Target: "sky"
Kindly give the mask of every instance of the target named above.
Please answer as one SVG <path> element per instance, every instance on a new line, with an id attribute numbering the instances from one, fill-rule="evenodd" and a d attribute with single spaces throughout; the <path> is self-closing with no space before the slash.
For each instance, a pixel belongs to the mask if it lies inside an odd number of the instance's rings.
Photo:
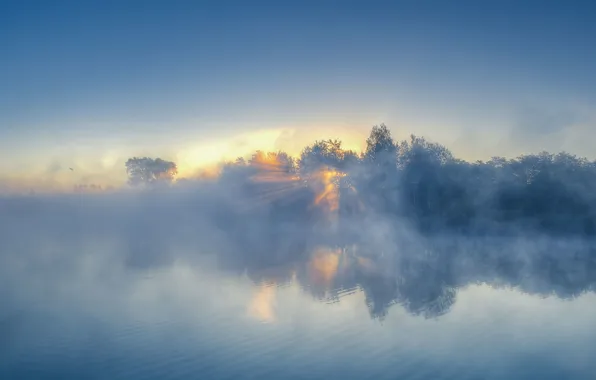
<path id="1" fill-rule="evenodd" d="M 374 124 L 385 123 L 399 140 L 414 133 L 443 144 L 463 159 L 486 159 L 496 155 L 512 157 L 522 153 L 564 150 L 595 159 L 591 141 L 596 137 L 596 4 L 586 1 L 250 1 L 0 1 L 0 191 L 9 189 L 70 187 L 74 184 L 119 184 L 125 180 L 124 163 L 128 157 L 145 155 L 177 161 L 182 176 L 190 176 L 200 168 L 259 149 L 284 150 L 297 155 L 305 145 L 321 138 L 340 138 L 349 149 L 362 149 L 368 132 Z"/>

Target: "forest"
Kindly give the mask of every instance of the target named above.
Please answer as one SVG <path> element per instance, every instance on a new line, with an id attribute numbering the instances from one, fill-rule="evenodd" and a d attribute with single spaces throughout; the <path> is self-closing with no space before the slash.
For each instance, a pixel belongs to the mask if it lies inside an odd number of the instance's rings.
<path id="1" fill-rule="evenodd" d="M 596 232 L 596 162 L 564 152 L 529 154 L 511 159 L 496 156 L 487 161 L 468 162 L 457 158 L 444 146 L 413 135 L 408 141 L 395 142 L 385 124 L 372 127 L 364 152 L 345 151 L 338 140 L 317 141 L 304 149 L 299 157 L 292 157 L 283 152 L 255 152 L 251 157 L 221 164 L 218 174 L 205 179 L 179 179 L 175 182 L 177 164 L 160 159 L 131 157 L 126 164 L 130 185 L 154 188 L 165 183 L 180 188 L 206 185 L 223 189 L 236 201 L 221 208 L 236 212 L 240 209 L 266 207 L 270 220 L 320 220 L 324 214 L 333 214 L 339 223 L 372 215 L 399 219 L 421 232 L 430 234 L 455 232 L 470 235 L 533 233 L 555 235 L 594 236 Z M 244 201 L 244 208 L 236 205 Z M 312 204 L 322 206 L 313 209 Z"/>

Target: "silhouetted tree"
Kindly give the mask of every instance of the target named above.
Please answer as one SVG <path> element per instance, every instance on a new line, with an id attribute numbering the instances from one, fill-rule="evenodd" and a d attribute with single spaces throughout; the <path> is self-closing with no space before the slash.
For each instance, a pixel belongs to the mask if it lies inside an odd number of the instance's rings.
<path id="1" fill-rule="evenodd" d="M 425 233 L 505 234 L 540 233 L 596 236 L 596 163 L 564 152 L 556 154 L 544 153 L 523 155 L 513 159 L 494 157 L 487 161 L 466 162 L 458 159 L 443 145 L 412 135 L 408 140 L 395 143 L 387 126 L 381 124 L 372 128 L 363 154 L 343 150 L 341 141 L 332 139 L 317 141 L 303 150 L 297 160 L 283 152 L 255 152 L 252 156 L 222 165 L 221 173 L 212 186 L 221 186 L 232 199 L 242 201 L 254 207 L 266 205 L 271 220 L 312 217 L 317 211 L 307 203 L 318 194 L 332 191 L 339 204 L 339 225 L 350 226 L 340 219 L 381 215 L 385 218 L 398 218 Z M 130 184 L 150 184 L 160 180 L 171 181 L 175 174 L 175 164 L 158 159 L 134 158 L 127 162 Z M 296 208 L 291 216 L 285 214 L 290 203 Z M 297 211 L 298 204 L 311 211 Z"/>
<path id="2" fill-rule="evenodd" d="M 365 159 L 378 165 L 387 164 L 391 165 L 395 162 L 396 146 L 390 131 L 385 124 L 382 124 L 377 126 L 373 126 L 369 136 L 366 141 L 367 145 L 364 155 Z"/>
<path id="3" fill-rule="evenodd" d="M 338 140 L 330 140 L 325 140 L 317 141 L 311 146 L 306 147 L 302 152 L 299 161 L 299 168 L 300 174 L 307 177 L 312 174 L 322 169 L 326 170 L 330 169 L 340 169 L 343 165 L 345 153 L 341 147 L 342 143 Z M 348 159 L 352 159 L 351 153 Z"/>
<path id="4" fill-rule="evenodd" d="M 159 183 L 168 183 L 172 182 L 177 174 L 177 167 L 175 163 L 158 158 L 155 159 L 147 157 L 134 157 L 128 159 L 125 164 L 128 177 L 129 184 L 133 186 L 146 185 L 151 185 Z"/>

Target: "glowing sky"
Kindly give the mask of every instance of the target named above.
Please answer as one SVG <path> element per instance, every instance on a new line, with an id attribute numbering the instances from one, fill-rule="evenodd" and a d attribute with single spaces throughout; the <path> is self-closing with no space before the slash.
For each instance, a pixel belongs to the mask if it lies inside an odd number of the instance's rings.
<path id="1" fill-rule="evenodd" d="M 316 138 L 341 138 L 350 148 L 360 148 L 371 126 L 384 121 L 399 139 L 415 132 L 447 145 L 456 155 L 471 159 L 533 151 L 564 149 L 593 158 L 592 143 L 596 130 L 596 47 L 596 4 L 576 1 L 302 1 L 298 2 L 230 1 L 146 1 L 4 1 L 0 3 L 0 188 L 81 183 L 120 183 L 124 176 L 124 160 L 133 155 L 149 155 L 177 161 L 183 174 L 188 174 L 223 157 L 230 158 L 258 149 L 284 149 L 294 153 Z"/>

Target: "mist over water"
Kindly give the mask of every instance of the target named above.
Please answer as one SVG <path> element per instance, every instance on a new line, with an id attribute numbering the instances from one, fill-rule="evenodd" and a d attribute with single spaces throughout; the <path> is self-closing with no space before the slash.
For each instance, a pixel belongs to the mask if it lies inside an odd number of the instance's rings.
<path id="1" fill-rule="evenodd" d="M 458 160 L 444 147 L 413 136 L 409 142 L 395 143 L 384 125 L 373 129 L 365 153 L 343 151 L 338 141 L 323 141 L 306 148 L 296 160 L 281 152 L 263 153 L 222 165 L 216 176 L 172 182 L 173 176 L 134 177 L 141 187 L 108 192 L 1 198 L 0 208 L 0 378 L 19 379 L 57 378 L 134 379 L 232 378 L 354 378 L 587 379 L 595 373 L 596 309 L 596 163 L 567 154 L 542 154 L 472 163 Z"/>

